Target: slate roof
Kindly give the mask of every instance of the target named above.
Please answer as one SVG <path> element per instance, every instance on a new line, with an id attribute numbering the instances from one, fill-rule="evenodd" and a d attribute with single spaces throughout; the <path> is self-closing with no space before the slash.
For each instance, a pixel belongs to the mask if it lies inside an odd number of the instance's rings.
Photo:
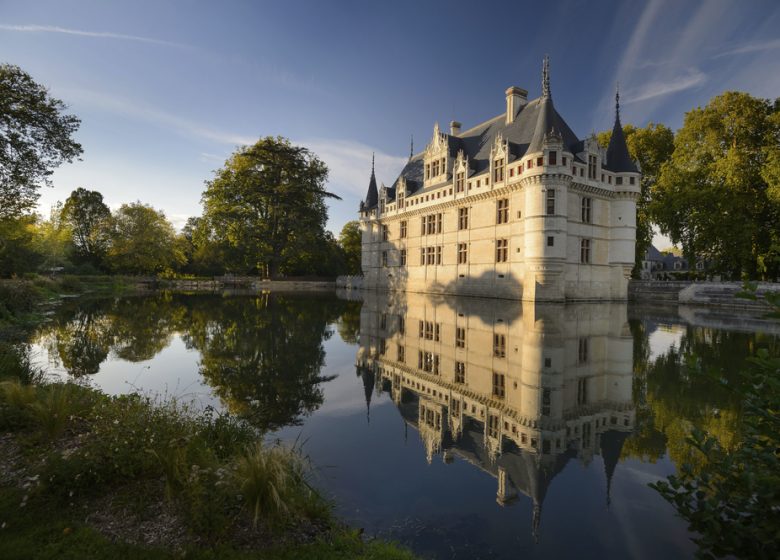
<path id="1" fill-rule="evenodd" d="M 553 130 L 560 134 L 565 148 L 573 153 L 581 152 L 583 144 L 556 110 L 550 96 L 542 96 L 529 102 L 520 108 L 512 123 L 506 124 L 505 112 L 455 136 L 447 134 L 450 154 L 453 158 L 461 149 L 468 158 L 472 175 L 483 173 L 489 166 L 490 153 L 498 134 L 509 142 L 509 162 L 514 161 L 523 156 L 533 144 L 539 144 L 543 139 L 544 134 Z M 411 157 L 399 175 L 407 180 L 407 194 L 416 194 L 422 191 L 424 178 L 424 151 Z M 372 198 L 372 184 L 375 189 L 376 181 L 372 173 L 366 204 L 367 210 L 377 205 L 378 199 Z M 388 191 L 388 198 L 393 201 L 398 180 L 396 179 Z M 441 185 L 433 185 L 427 188 L 433 190 Z"/>

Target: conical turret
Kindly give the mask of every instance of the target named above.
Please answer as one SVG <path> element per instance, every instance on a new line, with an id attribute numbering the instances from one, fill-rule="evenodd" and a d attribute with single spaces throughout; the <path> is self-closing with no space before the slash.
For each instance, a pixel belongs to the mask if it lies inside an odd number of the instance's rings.
<path id="1" fill-rule="evenodd" d="M 545 138 L 548 134 L 555 133 L 555 111 L 550 90 L 549 65 L 549 57 L 545 56 L 543 64 L 542 89 L 542 95 L 539 101 L 538 117 L 532 138 L 527 151 L 531 153 L 542 151 L 543 149 Z"/>
<path id="2" fill-rule="evenodd" d="M 372 153 L 372 167 L 370 180 L 365 202 L 365 208 L 370 209 L 378 205 L 378 192 L 374 169 L 374 156 Z"/>
<path id="3" fill-rule="evenodd" d="M 607 150 L 606 163 L 605 167 L 609 170 L 615 172 L 638 172 L 635 164 L 631 158 L 628 149 L 620 120 L 619 91 L 616 91 L 615 120 L 609 144 Z"/>

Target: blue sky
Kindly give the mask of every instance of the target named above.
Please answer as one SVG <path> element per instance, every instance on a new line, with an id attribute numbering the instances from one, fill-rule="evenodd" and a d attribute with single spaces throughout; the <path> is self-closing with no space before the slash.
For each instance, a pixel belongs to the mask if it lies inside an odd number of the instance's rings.
<path id="1" fill-rule="evenodd" d="M 530 98 L 539 96 L 541 59 L 550 54 L 552 91 L 559 112 L 580 137 L 611 127 L 615 82 L 621 83 L 623 121 L 642 126 L 653 120 L 678 129 L 686 111 L 730 88 L 769 98 L 780 96 L 780 3 L 775 0 L 708 1 L 652 0 L 647 2 L 591 0 L 491 2 L 252 1 L 18 1 L 0 0 L 0 60 L 22 66 L 83 120 L 78 139 L 84 146 L 83 161 L 62 167 L 54 174 L 54 189 L 44 189 L 40 204 L 42 212 L 80 186 L 101 191 L 110 207 L 138 199 L 164 210 L 176 225 L 199 213 L 203 183 L 237 146 L 267 135 L 282 135 L 313 150 L 331 167 L 330 189 L 344 199 L 331 204 L 329 227 L 336 232 L 354 215 L 369 180 L 371 153 L 376 151 L 378 181 L 391 184 L 408 154 L 410 134 L 418 151 L 429 141 L 436 120 L 444 127 L 455 118 L 467 128 L 504 111 L 504 90 L 512 84 L 528 89 Z"/>

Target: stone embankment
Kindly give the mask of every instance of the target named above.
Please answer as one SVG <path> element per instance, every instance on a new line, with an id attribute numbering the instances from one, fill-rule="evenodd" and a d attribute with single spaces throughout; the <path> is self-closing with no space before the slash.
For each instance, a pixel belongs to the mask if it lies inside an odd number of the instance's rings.
<path id="1" fill-rule="evenodd" d="M 660 304 L 721 307 L 740 309 L 769 309 L 761 296 L 768 292 L 780 292 L 780 283 L 758 283 L 756 294 L 759 298 L 755 301 L 736 296 L 743 291 L 743 284 L 739 282 L 694 282 L 672 281 L 638 281 L 632 280 L 629 284 L 629 300 L 641 304 Z"/>
<path id="2" fill-rule="evenodd" d="M 222 292 L 226 291 L 249 292 L 278 291 L 331 291 L 335 289 L 337 283 L 332 280 L 308 279 L 277 279 L 271 280 L 254 277 L 216 277 L 214 278 L 184 279 L 150 279 L 140 282 L 142 286 L 149 289 L 163 289 L 179 291 L 206 292 Z"/>

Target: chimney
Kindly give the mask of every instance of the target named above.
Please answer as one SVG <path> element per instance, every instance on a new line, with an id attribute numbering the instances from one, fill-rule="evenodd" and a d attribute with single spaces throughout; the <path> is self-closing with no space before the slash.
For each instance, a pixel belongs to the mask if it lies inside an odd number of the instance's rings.
<path id="1" fill-rule="evenodd" d="M 506 124 L 511 124 L 514 120 L 521 107 L 527 104 L 527 99 L 528 91 L 516 86 L 512 86 L 506 90 Z"/>
<path id="2" fill-rule="evenodd" d="M 462 126 L 460 122 L 452 120 L 450 124 L 450 134 L 453 136 L 457 136 L 460 132 L 461 126 Z"/>

